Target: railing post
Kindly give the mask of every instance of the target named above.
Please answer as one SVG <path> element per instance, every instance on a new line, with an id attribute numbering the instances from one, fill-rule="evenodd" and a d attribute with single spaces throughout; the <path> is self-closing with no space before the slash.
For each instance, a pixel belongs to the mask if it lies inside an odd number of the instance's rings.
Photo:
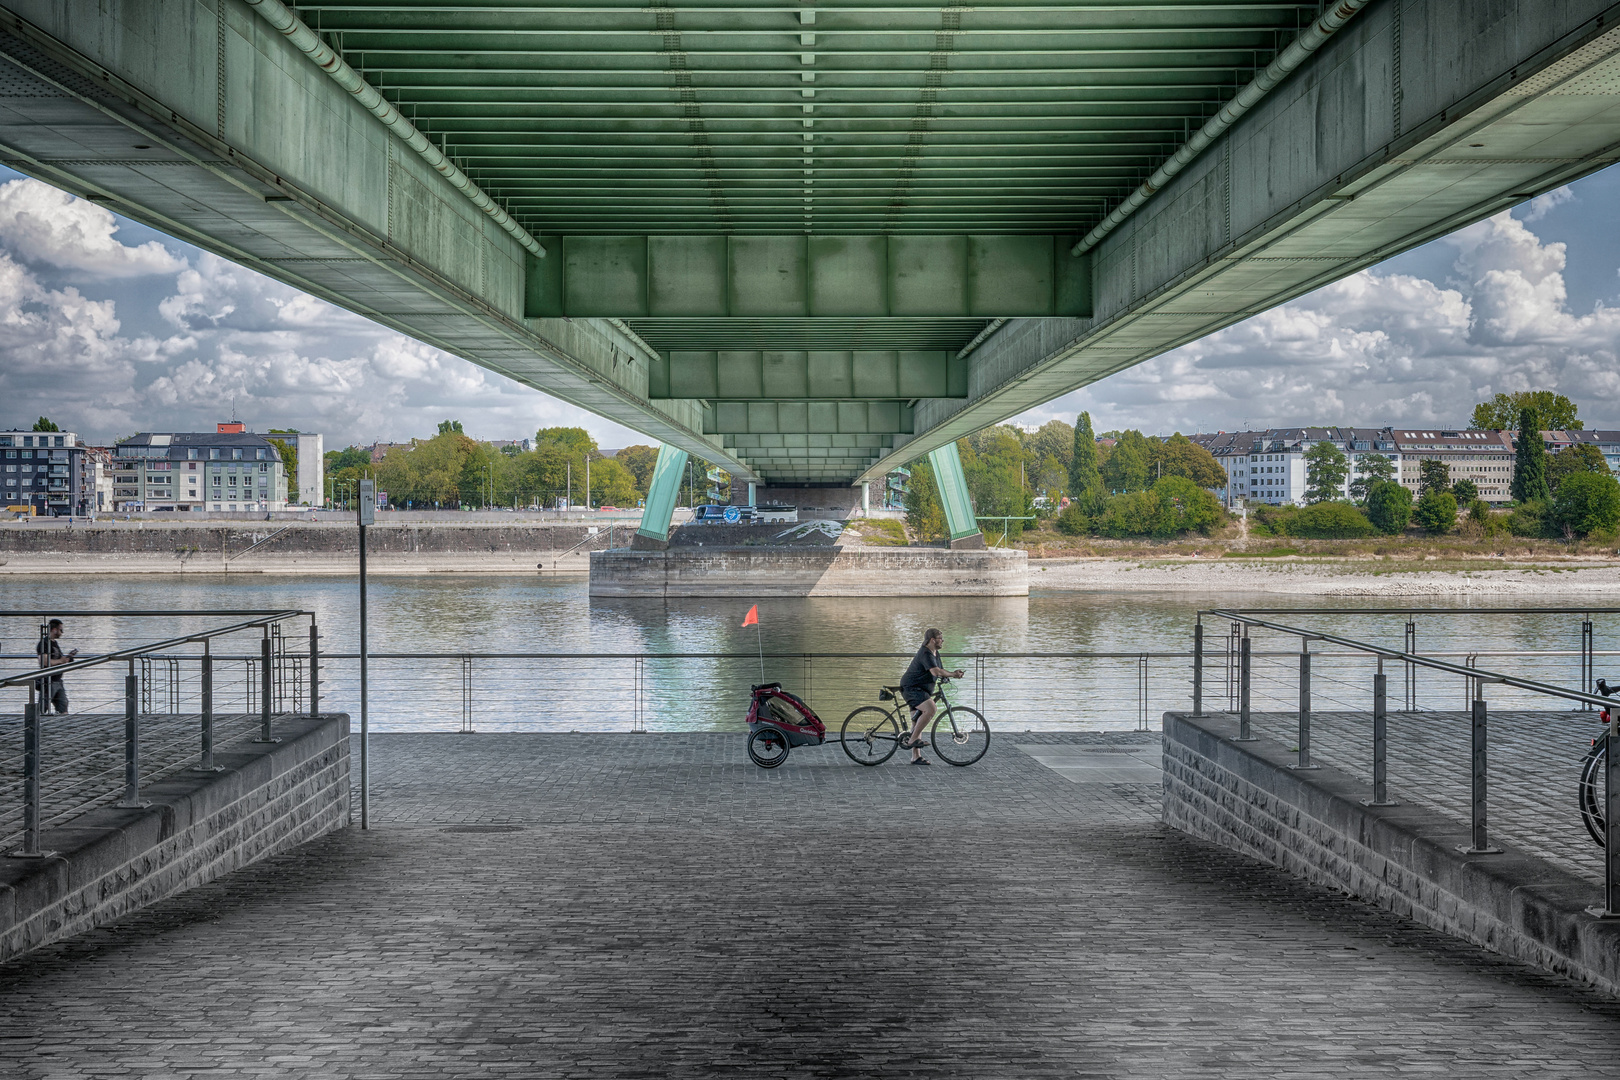
<path id="1" fill-rule="evenodd" d="M 1309 650 L 1309 639 L 1305 637 L 1302 641 L 1302 649 L 1299 661 L 1299 697 L 1298 744 L 1296 769 L 1306 770 L 1318 768 L 1312 764 L 1310 751 L 1311 700 L 1311 669 L 1312 659 Z"/>
<path id="2" fill-rule="evenodd" d="M 1373 796 L 1371 800 L 1364 800 L 1364 805 L 1379 806 L 1392 806 L 1398 803 L 1388 798 L 1387 781 L 1387 677 L 1383 669 L 1383 661 L 1380 656 L 1374 678 L 1373 693 Z"/>
<path id="3" fill-rule="evenodd" d="M 125 696 L 125 791 L 122 799 L 114 805 L 120 808 L 140 808 L 149 806 L 151 802 L 140 799 L 139 782 L 140 759 L 139 746 L 139 712 L 138 708 L 139 680 L 135 672 L 135 663 L 131 661 L 126 675 Z"/>
<path id="4" fill-rule="evenodd" d="M 1245 625 L 1243 636 L 1240 640 L 1239 677 L 1239 709 L 1240 729 L 1238 741 L 1253 741 L 1251 725 L 1251 641 Z"/>
<path id="5" fill-rule="evenodd" d="M 1581 676 L 1580 685 L 1583 693 L 1592 693 L 1594 686 L 1595 674 L 1594 629 L 1592 620 L 1587 616 L 1583 621 L 1581 631 Z M 1591 702 L 1583 702 L 1580 707 L 1582 711 L 1592 711 L 1594 707 Z"/>
<path id="6" fill-rule="evenodd" d="M 198 771 L 210 772 L 221 771 L 214 761 L 214 723 L 213 680 L 213 659 L 211 653 L 211 642 L 205 639 L 204 644 L 204 653 L 201 659 L 201 760 Z"/>
<path id="7" fill-rule="evenodd" d="M 278 742 L 272 735 L 272 706 L 273 676 L 270 635 L 267 626 L 261 640 L 261 687 L 259 704 L 261 732 L 255 743 L 266 744 Z"/>
<path id="8" fill-rule="evenodd" d="M 310 716 L 313 717 L 319 714 L 319 693 L 320 689 L 319 670 L 319 638 L 318 627 L 312 618 L 309 634 L 309 688 Z"/>
<path id="9" fill-rule="evenodd" d="M 35 684 L 29 685 L 29 696 L 24 708 L 24 771 L 23 830 L 22 848 L 10 854 L 19 858 L 43 858 L 55 853 L 41 850 L 41 779 L 42 769 L 40 739 L 40 706 L 36 703 Z"/>
<path id="10" fill-rule="evenodd" d="M 1489 846 L 1487 822 L 1487 707 L 1482 695 L 1472 702 L 1471 725 L 1471 765 L 1472 779 L 1471 802 L 1471 844 L 1459 849 L 1465 853 L 1475 854 L 1496 853 L 1501 850 Z"/>
<path id="11" fill-rule="evenodd" d="M 1408 660 L 1405 664 L 1405 711 L 1410 712 L 1416 711 L 1416 666 Z M 1416 625 L 1410 617 L 1405 625 L 1404 650 L 1408 655 L 1415 654 Z"/>
<path id="12" fill-rule="evenodd" d="M 1194 633 L 1193 680 L 1193 716 L 1200 717 L 1204 715 L 1202 704 L 1204 652 L 1203 645 L 1204 630 L 1200 616 L 1195 623 Z"/>

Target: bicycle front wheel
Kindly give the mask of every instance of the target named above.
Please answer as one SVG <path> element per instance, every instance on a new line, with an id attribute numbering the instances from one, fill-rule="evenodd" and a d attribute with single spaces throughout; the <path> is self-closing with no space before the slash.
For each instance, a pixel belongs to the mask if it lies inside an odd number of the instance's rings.
<path id="1" fill-rule="evenodd" d="M 1583 761 L 1578 784 L 1578 803 L 1583 823 L 1592 839 L 1600 848 L 1605 846 L 1605 831 L 1606 827 L 1604 774 L 1606 769 L 1606 738 L 1600 738 L 1588 753 Z"/>
<path id="2" fill-rule="evenodd" d="M 900 735 L 899 726 L 892 713 L 877 706 L 865 706 L 855 709 L 845 720 L 841 730 L 840 741 L 846 754 L 859 765 L 875 766 L 889 759 L 898 748 Z"/>
<path id="3" fill-rule="evenodd" d="M 940 759 L 954 766 L 968 766 L 982 758 L 988 749 L 990 735 L 987 723 L 981 714 L 970 708 L 962 706 L 947 706 L 935 720 L 931 730 L 931 743 Z"/>

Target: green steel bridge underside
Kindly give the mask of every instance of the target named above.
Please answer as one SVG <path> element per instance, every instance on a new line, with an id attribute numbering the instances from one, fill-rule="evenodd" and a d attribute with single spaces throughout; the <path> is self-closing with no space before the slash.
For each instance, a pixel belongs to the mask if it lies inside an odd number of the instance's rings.
<path id="1" fill-rule="evenodd" d="M 1594 0 L 1340 0 L 1330 4 L 1258 0 L 998 0 L 976 4 L 866 0 L 451 1 L 391 0 L 0 0 L 0 161 L 762 483 L 850 483 L 873 479 L 919 455 L 1616 160 L 1620 134 L 1620 8 Z"/>

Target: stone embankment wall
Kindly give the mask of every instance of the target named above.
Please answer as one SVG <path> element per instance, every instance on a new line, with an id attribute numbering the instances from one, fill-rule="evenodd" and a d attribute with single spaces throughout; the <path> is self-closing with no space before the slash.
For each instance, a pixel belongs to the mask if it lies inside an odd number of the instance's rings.
<path id="1" fill-rule="evenodd" d="M 358 562 L 358 530 L 353 524 L 163 525 L 128 523 L 65 526 L 33 524 L 0 527 L 0 574 L 86 573 L 225 573 L 354 574 Z M 490 572 L 534 572 L 543 565 L 547 571 L 586 573 L 589 550 L 628 541 L 634 526 L 610 528 L 603 522 L 593 538 L 584 524 L 552 526 L 379 524 L 368 529 L 368 571 L 373 573 Z"/>
<path id="2" fill-rule="evenodd" d="M 282 741 L 273 745 L 240 744 L 216 755 L 224 771 L 216 774 L 188 773 L 141 789 L 152 805 L 142 809 L 97 808 L 42 834 L 42 848 L 55 852 L 44 859 L 0 859 L 0 961 L 111 921 L 161 899 L 205 883 L 255 861 L 292 848 L 350 823 L 349 717 L 345 714 L 278 718 L 274 731 Z"/>
<path id="3" fill-rule="evenodd" d="M 950 596 L 1022 596 L 1028 594 L 1027 556 L 1022 550 L 953 551 L 941 548 L 864 548 L 841 546 L 731 548 L 672 548 L 666 551 L 617 551 L 592 553 L 590 564 L 590 595 L 602 597 Z"/>
<path id="4" fill-rule="evenodd" d="M 1601 889 L 1526 853 L 1463 854 L 1472 839 L 1467 828 L 1419 805 L 1365 806 L 1371 790 L 1358 779 L 1332 767 L 1300 772 L 1289 767 L 1297 755 L 1268 738 L 1236 743 L 1237 719 L 1166 713 L 1163 738 L 1163 821 L 1179 830 L 1278 867 L 1307 880 L 1344 891 L 1420 923 L 1500 953 L 1588 982 L 1611 993 L 1620 992 L 1620 921 L 1595 919 L 1585 908 L 1602 902 Z"/>

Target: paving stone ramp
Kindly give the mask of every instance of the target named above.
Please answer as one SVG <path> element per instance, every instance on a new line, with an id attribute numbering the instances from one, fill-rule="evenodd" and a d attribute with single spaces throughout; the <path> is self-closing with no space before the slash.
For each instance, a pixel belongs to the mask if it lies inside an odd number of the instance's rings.
<path id="1" fill-rule="evenodd" d="M 773 773 L 748 764 L 740 735 L 389 735 L 372 737 L 374 829 L 345 828 L 106 926 L 0 966 L 1 1074 L 28 1078 L 129 1077 L 768 1077 L 1320 1077 L 1604 1075 L 1620 1050 L 1620 1004 L 1581 985 L 1490 953 L 1161 824 L 1158 735 L 998 734 L 985 759 L 970 768 L 851 765 L 835 746 L 798 750 Z"/>
<path id="2" fill-rule="evenodd" d="M 1370 806 L 1371 788 L 1363 779 L 1331 766 L 1298 771 L 1296 752 L 1284 743 L 1261 736 L 1238 742 L 1239 720 L 1230 714 L 1199 717 L 1169 712 L 1164 719 L 1164 822 L 1178 829 L 1280 868 L 1316 884 L 1339 888 L 1395 913 L 1477 945 L 1589 983 L 1612 994 L 1620 991 L 1620 921 L 1595 918 L 1585 909 L 1602 904 L 1601 885 L 1492 836 L 1495 853 L 1467 853 L 1473 840 L 1468 824 L 1408 798 L 1393 806 Z"/>
<path id="3" fill-rule="evenodd" d="M 217 772 L 172 774 L 142 789 L 143 808 L 102 805 L 41 832 L 41 858 L 0 857 L 0 961 L 114 921 L 162 899 L 209 882 L 267 856 L 289 850 L 348 824 L 349 817 L 348 716 L 278 716 L 273 729 L 276 744 L 237 742 L 216 753 Z M 51 767 L 47 757 L 46 781 L 59 779 L 65 766 Z M 0 1076 L 16 1075 L 0 1062 Z"/>

